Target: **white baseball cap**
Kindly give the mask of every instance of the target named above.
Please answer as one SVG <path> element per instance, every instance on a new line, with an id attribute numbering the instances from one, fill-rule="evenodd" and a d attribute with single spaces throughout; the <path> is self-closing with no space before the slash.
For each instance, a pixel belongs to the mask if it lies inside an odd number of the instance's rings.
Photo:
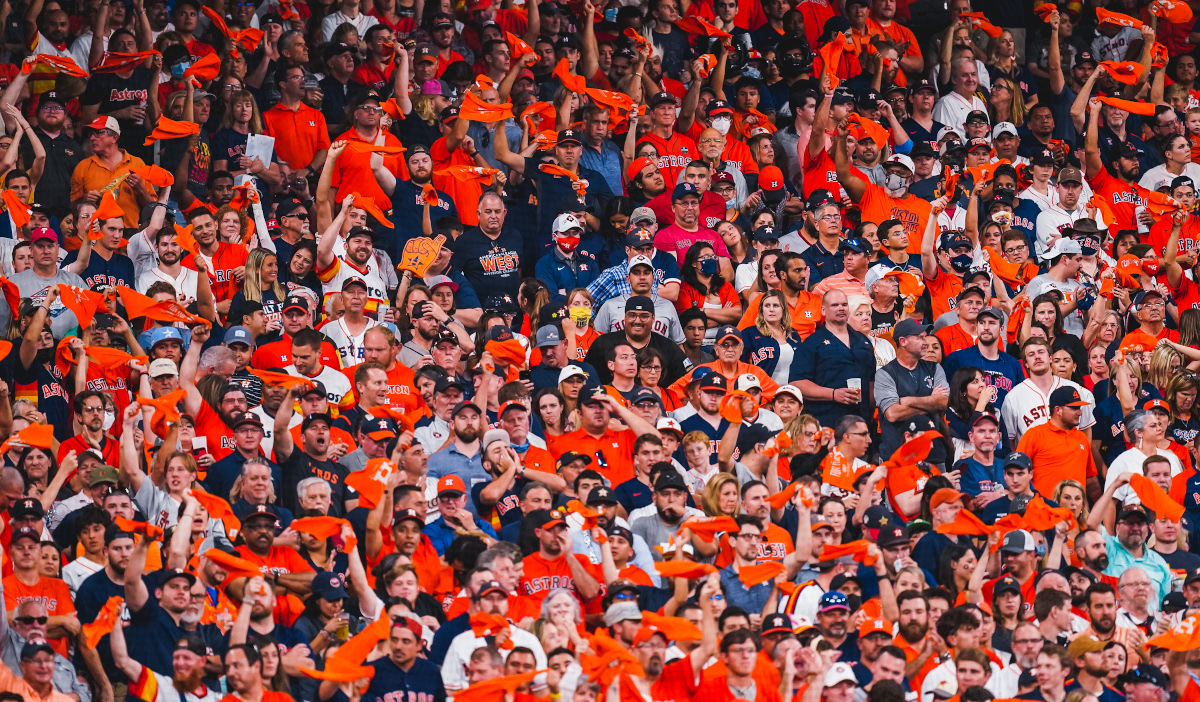
<path id="1" fill-rule="evenodd" d="M 1018 135 L 1017 129 L 1013 123 L 1005 121 L 996 124 L 992 131 L 992 137 L 993 139 L 997 138 L 1000 134 L 1007 133 L 1017 137 Z"/>
<path id="2" fill-rule="evenodd" d="M 857 678 L 849 664 L 842 662 L 835 662 L 826 673 L 824 683 L 825 688 L 832 687 L 842 682 L 848 681 L 857 684 Z"/>
<path id="3" fill-rule="evenodd" d="M 1047 260 L 1055 258 L 1063 254 L 1081 254 L 1082 250 L 1080 244 L 1075 240 L 1063 237 L 1056 240 L 1050 248 L 1044 252 L 1042 258 Z"/>
<path id="4" fill-rule="evenodd" d="M 555 233 L 563 233 L 575 228 L 583 229 L 583 225 L 579 221 L 573 213 L 563 213 L 556 217 L 553 223 L 552 231 Z"/>
<path id="5" fill-rule="evenodd" d="M 864 287 L 870 292 L 872 285 L 882 279 L 894 269 L 889 266 L 881 263 L 873 266 L 869 268 L 864 280 Z"/>
<path id="6" fill-rule="evenodd" d="M 736 381 L 736 390 L 747 391 L 753 388 L 761 391 L 762 387 L 758 377 L 752 373 L 746 373 L 739 375 Z"/>
<path id="7" fill-rule="evenodd" d="M 628 266 L 628 270 L 632 270 L 635 266 L 642 265 L 649 266 L 653 271 L 654 267 L 651 258 L 643 255 L 636 255 L 629 259 Z"/>
<path id="8" fill-rule="evenodd" d="M 887 159 L 886 158 L 885 164 L 893 164 L 900 165 L 907 169 L 911 173 L 915 173 L 915 167 L 911 158 L 904 154 L 894 154 Z"/>
<path id="9" fill-rule="evenodd" d="M 681 437 L 684 433 L 681 426 L 677 420 L 669 417 L 661 417 L 656 424 L 656 430 L 660 431 L 667 430 L 678 432 Z"/>
<path id="10" fill-rule="evenodd" d="M 153 360 L 149 365 L 148 372 L 151 378 L 155 378 L 167 376 L 178 376 L 178 370 L 174 362 L 169 359 L 163 358 Z"/>
<path id="11" fill-rule="evenodd" d="M 944 126 L 938 133 L 936 139 L 939 142 L 947 136 L 952 134 L 959 137 L 960 141 L 964 138 L 961 131 L 952 126 Z"/>
<path id="12" fill-rule="evenodd" d="M 792 394 L 802 405 L 804 401 L 802 393 L 799 388 L 788 383 L 787 385 L 781 386 L 775 393 L 774 397 L 778 397 L 782 394 Z"/>
<path id="13" fill-rule="evenodd" d="M 570 378 L 576 376 L 582 376 L 586 379 L 588 374 L 580 367 L 576 365 L 568 365 L 561 370 L 559 375 L 558 382 L 561 383 Z"/>

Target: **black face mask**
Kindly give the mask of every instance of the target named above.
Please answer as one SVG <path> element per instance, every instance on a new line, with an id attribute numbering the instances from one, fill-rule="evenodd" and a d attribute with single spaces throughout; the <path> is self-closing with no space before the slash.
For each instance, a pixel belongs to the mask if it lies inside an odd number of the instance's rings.
<path id="1" fill-rule="evenodd" d="M 45 349 L 40 349 L 36 352 L 35 361 L 38 363 L 49 363 L 54 361 L 55 353 L 55 348 L 47 348 Z"/>
<path id="2" fill-rule="evenodd" d="M 1014 188 L 1004 188 L 993 188 L 993 195 L 1002 195 L 1006 196 L 1011 199 L 1015 199 L 1015 194 L 1016 192 Z"/>
<path id="3" fill-rule="evenodd" d="M 851 612 L 856 612 L 860 608 L 861 604 L 861 595 L 856 594 L 846 595 L 847 602 Z"/>

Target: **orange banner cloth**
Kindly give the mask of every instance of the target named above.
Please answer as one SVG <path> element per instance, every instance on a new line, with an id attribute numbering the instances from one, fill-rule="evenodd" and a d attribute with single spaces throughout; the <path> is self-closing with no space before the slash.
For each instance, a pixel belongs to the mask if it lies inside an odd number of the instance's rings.
<path id="1" fill-rule="evenodd" d="M 88 647 L 94 649 L 105 635 L 110 634 L 119 620 L 119 612 L 125 600 L 120 596 L 113 596 L 108 599 L 105 604 L 92 622 L 83 624 L 82 629 Z"/>

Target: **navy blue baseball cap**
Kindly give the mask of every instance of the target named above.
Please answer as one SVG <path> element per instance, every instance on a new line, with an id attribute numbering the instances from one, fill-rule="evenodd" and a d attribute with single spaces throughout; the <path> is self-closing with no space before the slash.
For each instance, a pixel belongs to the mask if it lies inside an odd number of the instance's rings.
<path id="1" fill-rule="evenodd" d="M 347 598 L 347 593 L 344 587 L 343 579 L 343 575 L 333 572 L 320 571 L 312 581 L 311 590 L 316 597 L 331 601 L 343 599 Z"/>
<path id="2" fill-rule="evenodd" d="M 698 188 L 695 184 L 688 182 L 680 182 L 675 187 L 672 196 L 672 202 L 676 202 L 686 196 L 693 195 L 700 199 L 701 194 Z"/>
<path id="3" fill-rule="evenodd" d="M 830 591 L 822 595 L 819 601 L 818 612 L 822 613 L 840 609 L 848 612 L 850 609 L 846 595 L 839 591 Z"/>
<path id="4" fill-rule="evenodd" d="M 856 238 L 849 238 L 841 242 L 839 246 L 839 252 L 848 250 L 864 254 L 869 254 L 873 251 L 870 243 L 862 239 Z"/>
<path id="5" fill-rule="evenodd" d="M 754 230 L 753 237 L 754 241 L 764 241 L 773 240 L 777 241 L 780 237 L 777 229 L 772 224 L 768 224 L 759 227 Z"/>

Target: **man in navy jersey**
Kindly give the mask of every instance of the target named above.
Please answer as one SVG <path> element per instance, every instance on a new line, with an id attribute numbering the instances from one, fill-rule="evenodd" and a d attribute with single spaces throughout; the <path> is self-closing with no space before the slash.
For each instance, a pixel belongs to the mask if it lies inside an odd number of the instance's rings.
<path id="1" fill-rule="evenodd" d="M 367 690 L 362 696 L 362 702 L 378 702 L 382 700 L 426 700 L 430 702 L 444 702 L 447 698 L 439 667 L 419 655 L 423 647 L 422 638 L 422 625 L 417 619 L 407 616 L 400 616 L 393 620 L 389 637 L 391 651 L 388 655 L 366 664 L 375 669 L 375 673 Z"/>

